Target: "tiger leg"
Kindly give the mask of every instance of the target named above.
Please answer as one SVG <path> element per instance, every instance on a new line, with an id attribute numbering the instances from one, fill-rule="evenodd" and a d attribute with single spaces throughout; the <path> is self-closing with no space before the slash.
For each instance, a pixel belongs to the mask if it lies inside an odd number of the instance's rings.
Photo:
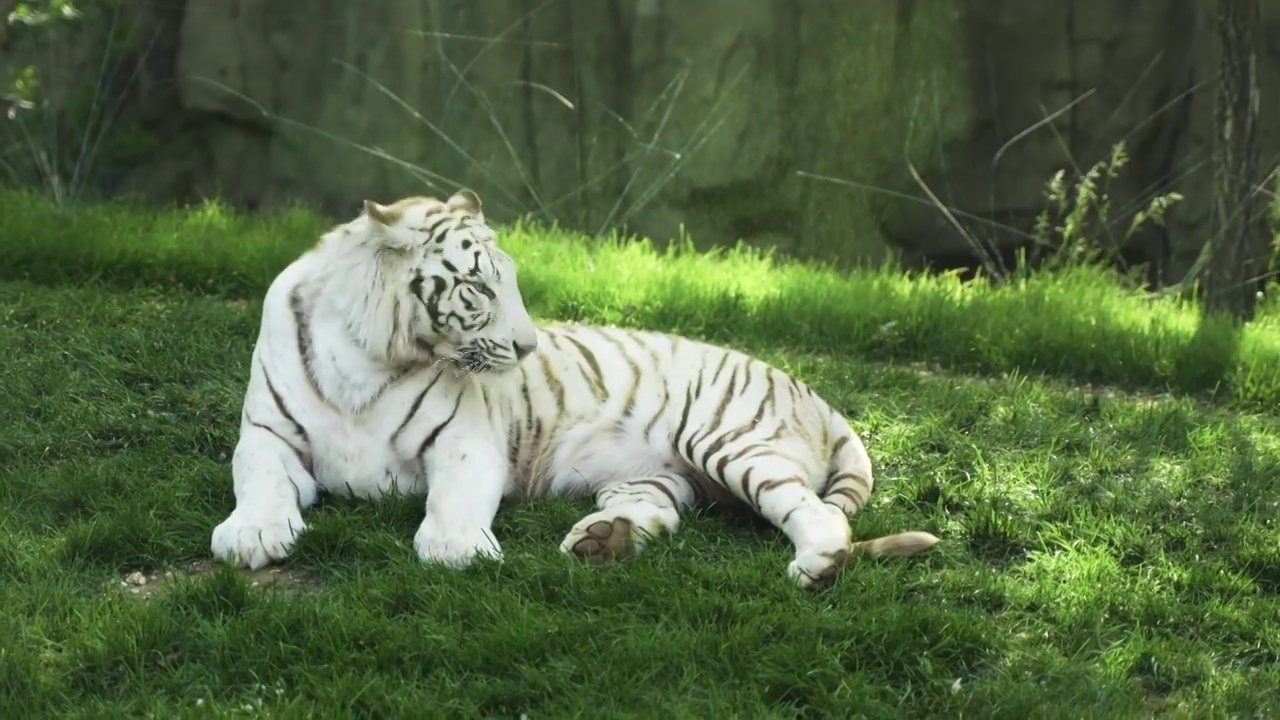
<path id="1" fill-rule="evenodd" d="M 696 488 L 683 476 L 671 472 L 646 477 L 609 484 L 601 489 L 596 496 L 597 511 L 586 516 L 574 525 L 560 545 L 561 551 L 594 564 L 625 558 L 639 553 L 652 537 L 676 532 L 680 522 L 679 510 L 694 504 Z"/>
<path id="2" fill-rule="evenodd" d="M 839 509 L 847 515 L 852 515 L 858 512 L 866 503 L 871 493 L 870 482 L 859 476 L 846 473 L 839 473 L 832 476 L 828 485 L 822 495 L 823 501 Z"/>
<path id="3" fill-rule="evenodd" d="M 865 506 L 871 494 L 874 482 L 871 462 L 862 442 L 848 427 L 843 420 L 837 420 L 833 432 L 846 434 L 837 443 L 831 471 L 824 482 L 820 493 L 823 501 L 848 516 L 855 514 Z M 921 531 L 908 531 L 853 543 L 852 550 L 873 555 L 910 556 L 926 550 L 940 541 L 935 535 Z"/>
<path id="4" fill-rule="evenodd" d="M 250 392 L 242 415 L 240 434 L 232 457 L 231 466 L 235 503 L 232 512 L 213 529 L 209 546 L 214 557 L 241 567 L 256 569 L 284 560 L 292 551 L 298 537 L 307 527 L 301 513 L 317 500 L 318 488 L 310 467 L 312 449 L 308 438 L 281 409 L 283 405 L 279 399 L 265 399 Z M 255 363 L 251 382 L 259 382 L 263 372 Z"/>
<path id="5" fill-rule="evenodd" d="M 812 469 L 781 451 L 787 447 L 804 448 L 794 437 L 764 436 L 758 432 L 748 432 L 735 441 L 712 444 L 714 450 L 701 456 L 695 446 L 687 459 L 786 535 L 795 548 L 795 554 L 787 569 L 787 575 L 803 589 L 815 589 L 831 582 L 844 567 L 852 551 L 851 532 L 848 518 L 839 507 L 824 502 L 811 486 Z"/>
<path id="6" fill-rule="evenodd" d="M 838 434 L 831 471 L 823 484 L 820 494 L 824 502 L 839 508 L 847 515 L 853 515 L 865 506 L 873 489 L 874 477 L 870 459 L 863 443 L 843 420 L 835 420 L 832 432 Z"/>

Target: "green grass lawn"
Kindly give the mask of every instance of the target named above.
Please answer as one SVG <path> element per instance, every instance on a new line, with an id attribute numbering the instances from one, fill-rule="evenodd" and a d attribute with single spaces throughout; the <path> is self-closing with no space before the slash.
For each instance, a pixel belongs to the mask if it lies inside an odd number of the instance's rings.
<path id="1" fill-rule="evenodd" d="M 266 224 L 203 212 L 148 216 L 108 207 L 63 212 L 0 198 L 0 509 L 0 717 L 249 714 L 384 717 L 724 717 L 875 716 L 990 717 L 1275 716 L 1280 710 L 1280 422 L 1268 409 L 1280 395 L 1280 335 L 1270 314 L 1241 334 L 1196 327 L 1193 308 L 1142 299 L 1088 273 L 996 291 L 935 279 L 912 282 L 881 272 L 849 277 L 747 257 L 663 259 L 644 249 L 599 248 L 528 232 L 510 240 L 532 308 L 541 316 L 661 327 L 735 344 L 798 374 L 851 418 L 878 467 L 877 493 L 853 524 L 859 538 L 910 528 L 932 530 L 943 542 L 918 559 L 855 560 L 833 588 L 813 595 L 798 591 L 783 575 L 790 548 L 780 533 L 747 518 L 706 513 L 623 564 L 593 569 L 562 558 L 555 546 L 589 504 L 562 500 L 505 506 L 496 525 L 507 559 L 458 572 L 420 565 L 410 544 L 422 512 L 419 501 L 323 502 L 282 573 L 241 574 L 207 565 L 209 533 L 233 506 L 229 467 L 263 282 L 308 240 L 316 221 L 300 215 Z M 135 570 L 155 579 L 140 587 L 124 581 Z"/>

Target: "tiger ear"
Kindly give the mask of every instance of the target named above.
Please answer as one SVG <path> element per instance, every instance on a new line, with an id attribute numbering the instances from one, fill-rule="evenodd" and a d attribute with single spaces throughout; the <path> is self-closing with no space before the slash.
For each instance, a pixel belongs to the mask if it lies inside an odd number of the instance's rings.
<path id="1" fill-rule="evenodd" d="M 464 211 L 473 215 L 479 220 L 483 220 L 482 203 L 478 195 L 470 189 L 462 188 L 448 199 L 447 204 L 451 209 L 460 210 Z"/>
<path id="2" fill-rule="evenodd" d="M 365 213 L 371 220 L 380 225 L 389 225 L 390 221 L 388 213 L 388 209 L 374 201 L 367 199 L 363 203 Z"/>
<path id="3" fill-rule="evenodd" d="M 369 232 L 367 236 L 373 239 L 375 244 L 384 248 L 397 251 L 404 250 L 411 246 L 410 242 L 406 241 L 404 233 L 394 228 L 393 224 L 398 220 L 398 216 L 393 209 L 371 200 L 364 200 L 364 212 L 369 221 Z"/>

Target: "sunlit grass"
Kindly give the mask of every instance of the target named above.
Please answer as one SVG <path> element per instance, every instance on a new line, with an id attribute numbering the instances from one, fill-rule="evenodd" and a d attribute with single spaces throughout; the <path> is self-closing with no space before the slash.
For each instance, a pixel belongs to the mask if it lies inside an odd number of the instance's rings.
<path id="1" fill-rule="evenodd" d="M 711 340 L 788 346 L 850 358 L 931 362 L 959 371 L 1041 373 L 1080 381 L 1203 395 L 1245 406 L 1273 407 L 1280 402 L 1280 314 L 1264 308 L 1260 319 L 1239 332 L 1218 321 L 1201 323 L 1196 307 L 1172 297 L 1151 298 L 1099 270 L 1082 268 L 993 288 L 981 283 L 964 283 L 950 275 L 911 278 L 889 268 L 848 272 L 777 260 L 743 247 L 700 255 L 679 247 L 662 253 L 645 242 L 588 239 L 550 229 L 519 225 L 501 228 L 501 242 L 518 261 L 522 288 L 532 309 L 546 317 L 658 328 L 680 327 Z M 61 208 L 36 195 L 0 194 L 0 278 L 76 284 L 92 279 L 114 287 L 161 286 L 250 299 L 259 297 L 275 274 L 333 223 L 301 210 L 249 217 L 212 204 L 157 214 L 118 204 Z"/>

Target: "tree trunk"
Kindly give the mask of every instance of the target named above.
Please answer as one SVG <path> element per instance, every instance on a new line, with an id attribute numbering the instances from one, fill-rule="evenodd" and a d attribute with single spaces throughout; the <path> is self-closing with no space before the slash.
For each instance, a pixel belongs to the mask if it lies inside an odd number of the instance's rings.
<path id="1" fill-rule="evenodd" d="M 8 30 L 9 22 L 8 18 L 15 8 L 17 0 L 0 0 L 0 49 L 4 49 Z"/>
<path id="2" fill-rule="evenodd" d="M 1260 280 L 1266 270 L 1271 244 L 1266 196 L 1259 192 L 1266 178 L 1260 170 L 1257 137 L 1259 98 L 1254 32 L 1261 24 L 1260 0 L 1218 0 L 1217 36 L 1219 41 L 1220 73 L 1216 103 L 1214 165 L 1213 234 L 1203 285 L 1205 314 L 1224 311 L 1241 320 L 1252 318 Z"/>

